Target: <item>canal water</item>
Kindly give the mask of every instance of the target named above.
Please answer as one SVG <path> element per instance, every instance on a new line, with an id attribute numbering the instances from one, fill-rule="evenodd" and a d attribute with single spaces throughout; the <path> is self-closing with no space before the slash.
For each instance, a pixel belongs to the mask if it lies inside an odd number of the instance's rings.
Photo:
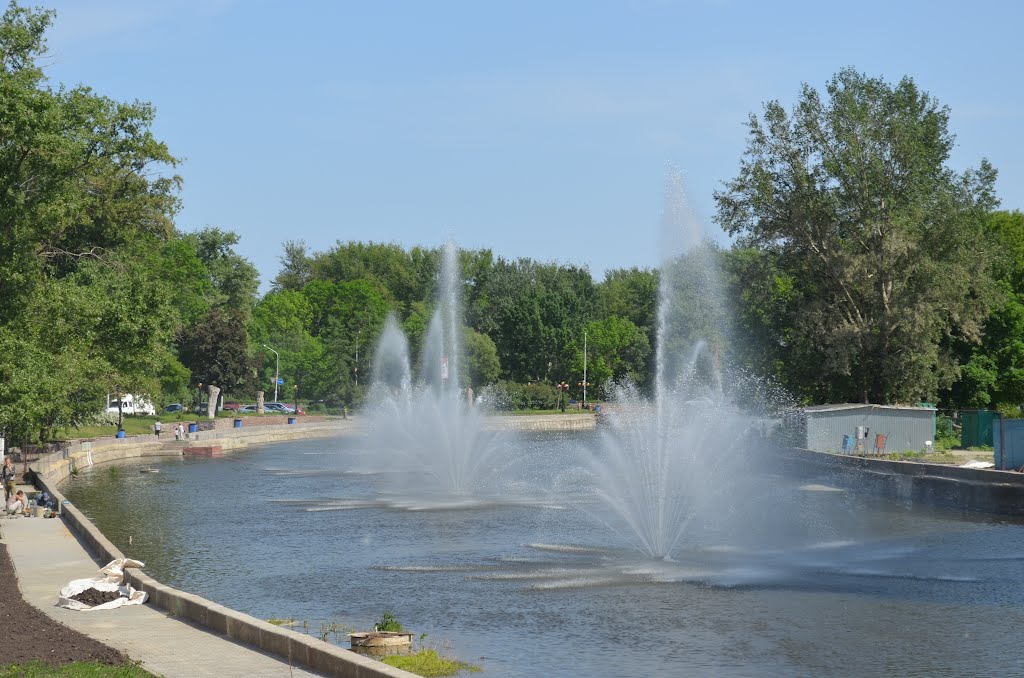
<path id="1" fill-rule="evenodd" d="M 587 436 L 543 435 L 523 440 L 520 471 L 510 471 L 506 497 L 461 501 L 415 498 L 415 479 L 388 470 L 360 436 L 300 441 L 253 448 L 225 458 L 140 460 L 92 467 L 69 479 L 62 490 L 127 556 L 145 561 L 145 571 L 158 580 L 260 618 L 296 619 L 296 628 L 336 640 L 345 629 L 366 630 L 387 610 L 430 645 L 484 668 L 486 676 L 855 676 L 1024 675 L 1024 586 L 1024 523 L 891 503 L 803 478 L 764 475 L 760 494 L 737 488 L 730 524 L 754 526 L 752 530 L 714 532 L 714 538 L 687 542 L 670 560 L 650 560 L 631 547 L 621 531 L 592 510 L 577 473 Z"/>

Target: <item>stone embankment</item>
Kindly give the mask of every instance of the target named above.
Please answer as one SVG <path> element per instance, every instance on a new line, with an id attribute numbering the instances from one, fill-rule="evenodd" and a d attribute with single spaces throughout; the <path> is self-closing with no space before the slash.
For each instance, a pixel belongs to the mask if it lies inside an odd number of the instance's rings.
<path id="1" fill-rule="evenodd" d="M 990 469 L 973 469 L 939 464 L 879 459 L 817 452 L 790 448 L 777 458 L 781 464 L 798 473 L 827 475 L 836 484 L 906 503 L 949 507 L 965 511 L 1012 516 L 1024 516 L 1024 474 Z"/>
<path id="2" fill-rule="evenodd" d="M 590 413 L 576 413 L 571 414 L 515 415 L 497 415 L 485 417 L 485 425 L 489 430 L 541 431 L 572 431 L 591 430 L 597 427 L 598 417 Z"/>

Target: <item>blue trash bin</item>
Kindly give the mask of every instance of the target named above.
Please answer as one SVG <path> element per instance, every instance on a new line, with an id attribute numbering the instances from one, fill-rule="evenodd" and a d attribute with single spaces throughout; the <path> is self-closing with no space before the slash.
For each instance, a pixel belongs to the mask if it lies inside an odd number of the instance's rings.
<path id="1" fill-rule="evenodd" d="M 234 419 L 234 428 L 242 428 L 242 419 L 238 418 Z"/>
<path id="2" fill-rule="evenodd" d="M 853 438 L 849 435 L 844 435 L 842 442 L 842 449 L 844 453 L 850 453 L 853 449 Z"/>
<path id="3" fill-rule="evenodd" d="M 121 430 L 118 430 L 116 436 L 117 438 L 121 439 L 125 438 L 125 431 Z"/>
<path id="4" fill-rule="evenodd" d="M 287 422 L 287 423 L 291 425 L 296 423 L 296 418 L 294 417 L 288 417 Z"/>
<path id="5" fill-rule="evenodd" d="M 197 431 L 197 424 L 195 423 L 189 423 L 188 428 L 188 432 L 191 433 L 196 433 Z"/>

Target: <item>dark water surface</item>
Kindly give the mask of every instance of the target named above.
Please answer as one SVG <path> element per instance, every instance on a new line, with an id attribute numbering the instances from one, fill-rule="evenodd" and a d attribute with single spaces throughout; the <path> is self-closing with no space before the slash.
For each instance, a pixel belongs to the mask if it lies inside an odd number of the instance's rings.
<path id="1" fill-rule="evenodd" d="M 586 494 L 566 480 L 564 470 L 577 464 L 581 437 L 537 436 L 523 442 L 524 479 L 514 493 L 526 503 L 477 502 L 458 509 L 434 499 L 410 500 L 416 480 L 378 471 L 386 466 L 356 437 L 303 441 L 254 448 L 223 459 L 167 459 L 92 467 L 67 482 L 64 491 L 127 556 L 146 561 L 146 572 L 161 581 L 261 618 L 296 618 L 314 633 L 327 622 L 365 630 L 388 609 L 408 628 L 465 660 L 483 665 L 487 676 L 675 676 L 688 675 L 909 676 L 1024 675 L 1024 524 L 907 506 L 813 485 L 813 480 L 765 477 L 766 497 L 736 497 L 734 522 L 756 525 L 749 538 L 688 544 L 666 562 L 643 557 L 587 511 Z"/>

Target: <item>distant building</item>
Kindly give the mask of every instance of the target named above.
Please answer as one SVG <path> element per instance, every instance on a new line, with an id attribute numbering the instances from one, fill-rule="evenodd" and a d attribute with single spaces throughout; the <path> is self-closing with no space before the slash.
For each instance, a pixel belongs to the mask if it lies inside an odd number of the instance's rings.
<path id="1" fill-rule="evenodd" d="M 844 441 L 847 447 L 845 451 L 870 454 L 875 453 L 877 444 L 884 443 L 882 453 L 926 451 L 926 443 L 934 443 L 936 428 L 936 407 L 889 406 L 866 404 L 830 404 L 803 408 L 800 413 L 799 429 L 796 436 L 797 446 L 820 452 L 844 452 Z M 859 430 L 862 436 L 858 442 Z M 885 439 L 878 439 L 879 434 Z"/>

